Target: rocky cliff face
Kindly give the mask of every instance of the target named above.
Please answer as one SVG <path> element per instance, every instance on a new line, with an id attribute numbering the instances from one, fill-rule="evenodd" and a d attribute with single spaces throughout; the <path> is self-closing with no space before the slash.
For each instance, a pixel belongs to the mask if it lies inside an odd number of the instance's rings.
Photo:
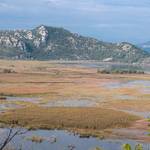
<path id="1" fill-rule="evenodd" d="M 62 28 L 48 27 L 43 25 L 31 30 L 26 30 L 4 31 L 0 31 L 0 58 L 21 59 L 30 59 L 47 60 L 51 59 L 78 60 L 91 60 L 110 61 L 129 62 L 133 62 L 142 61 L 150 56 L 149 53 L 145 52 L 142 50 L 129 43 L 124 42 L 115 44 L 116 43 L 111 43 L 103 42 L 93 38 L 85 37 L 81 36 L 77 34 L 74 34 Z"/>

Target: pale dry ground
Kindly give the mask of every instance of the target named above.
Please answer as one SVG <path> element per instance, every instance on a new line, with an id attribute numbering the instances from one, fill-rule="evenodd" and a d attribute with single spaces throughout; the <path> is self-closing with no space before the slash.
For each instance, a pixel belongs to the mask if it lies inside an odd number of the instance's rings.
<path id="1" fill-rule="evenodd" d="M 30 110 L 29 113 L 32 112 L 30 118 L 34 117 L 36 113 L 37 108 L 42 107 L 39 105 L 48 103 L 49 101 L 66 100 L 81 100 L 79 99 L 95 101 L 97 103 L 94 114 L 101 113 L 101 111 L 111 109 L 116 109 L 111 111 L 115 114 L 120 114 L 119 110 L 147 111 L 150 111 L 150 93 L 145 94 L 141 92 L 139 86 L 133 88 L 129 87 L 112 88 L 108 88 L 103 85 L 115 82 L 124 82 L 138 80 L 150 80 L 150 75 L 148 74 L 141 75 L 133 74 L 128 75 L 128 74 L 123 75 L 117 74 L 108 74 L 110 75 L 102 74 L 98 74 L 97 69 L 93 68 L 89 68 L 73 65 L 67 65 L 61 64 L 57 62 L 51 61 L 12 61 L 0 60 L 0 96 L 8 96 L 31 97 L 41 97 L 40 104 L 36 104 L 31 102 L 20 102 L 16 101 L 17 104 L 25 106 Z M 15 115 L 22 124 L 24 123 L 20 116 L 20 112 L 25 111 L 22 109 L 10 111 L 7 115 L 7 113 L 2 115 L 5 115 L 0 119 L 9 122 L 9 118 L 14 115 Z M 117 95 L 126 95 L 134 98 L 131 100 L 126 99 L 124 100 L 120 99 Z M 4 73 L 3 70 L 5 69 L 10 69 L 14 71 L 13 73 Z M 57 114 L 61 114 L 62 108 L 57 108 L 56 110 Z M 86 123 L 83 122 L 75 128 L 82 126 L 84 124 L 83 129 L 86 125 Z M 70 108 L 64 111 L 70 112 L 73 108 Z M 51 111 L 46 109 L 46 112 L 44 109 L 42 115 L 48 111 Z M 108 124 L 108 118 L 103 118 Z M 82 109 L 78 109 L 75 111 L 79 110 L 78 113 L 82 112 Z M 1 103 L 9 103 L 6 101 L 1 101 Z M 75 120 L 71 121 L 73 122 L 77 119 L 74 113 Z M 65 120 L 64 124 L 69 127 Z M 129 115 L 123 113 L 122 116 Z M 28 119 L 31 119 L 26 117 L 26 124 Z M 88 108 L 83 108 L 87 111 L 88 111 Z M 92 120 L 88 121 L 88 123 L 93 121 Z M 95 117 L 90 116 L 91 119 Z M 120 123 L 116 121 L 115 124 Z M 116 119 L 120 120 L 121 117 Z M 118 115 L 114 115 L 115 118 Z M 48 122 L 52 122 L 49 119 Z M 57 119 L 57 116 L 54 117 Z M 133 119 L 133 121 L 137 119 Z M 6 119 L 5 114 L 7 117 Z"/>

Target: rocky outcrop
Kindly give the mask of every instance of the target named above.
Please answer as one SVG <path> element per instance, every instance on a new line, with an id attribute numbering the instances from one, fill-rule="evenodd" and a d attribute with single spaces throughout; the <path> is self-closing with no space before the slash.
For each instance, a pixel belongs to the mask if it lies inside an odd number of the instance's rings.
<path id="1" fill-rule="evenodd" d="M 0 31 L 0 58 L 21 59 L 31 59 L 46 60 L 53 59 L 76 60 L 93 60 L 108 61 L 129 62 L 133 62 L 142 61 L 150 56 L 149 53 L 142 50 L 131 44 L 126 42 L 118 43 L 111 43 L 100 41 L 94 38 L 84 37 L 77 34 L 72 33 L 62 28 L 49 27 L 42 25 L 32 30 L 26 30 L 4 31 Z"/>

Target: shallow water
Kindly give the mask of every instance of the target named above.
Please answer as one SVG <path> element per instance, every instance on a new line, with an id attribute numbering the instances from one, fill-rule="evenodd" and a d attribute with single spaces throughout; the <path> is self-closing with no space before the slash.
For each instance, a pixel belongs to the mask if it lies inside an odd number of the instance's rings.
<path id="1" fill-rule="evenodd" d="M 146 118 L 150 118 L 150 112 L 145 112 L 147 111 L 143 112 L 131 110 L 122 110 L 121 108 L 121 112 L 122 111 L 135 115 L 148 119 Z"/>
<path id="2" fill-rule="evenodd" d="M 63 100 L 61 101 L 51 101 L 46 104 L 44 104 L 44 106 L 49 107 L 92 107 L 96 106 L 97 103 L 95 101 L 89 100 Z"/>
<path id="3" fill-rule="evenodd" d="M 40 98 L 36 97 L 37 98 L 33 97 L 15 97 L 7 96 L 6 99 L 6 101 L 15 101 L 28 102 L 35 103 L 39 103 Z"/>
<path id="4" fill-rule="evenodd" d="M 117 95 L 115 96 L 114 97 L 114 98 L 124 100 L 134 100 L 136 97 L 128 95 Z"/>
<path id="5" fill-rule="evenodd" d="M 0 113 L 10 109 L 21 108 L 21 106 L 16 104 L 12 104 L 2 103 L 4 104 L 0 104 Z"/>
<path id="6" fill-rule="evenodd" d="M 10 109 L 21 108 L 23 107 L 23 105 L 15 104 L 15 102 L 28 102 L 36 104 L 38 104 L 40 100 L 40 98 L 36 98 L 24 97 L 13 97 L 7 96 L 6 99 L 2 100 L 5 102 L 1 103 L 0 104 L 0 112 L 4 112 Z"/>
<path id="7" fill-rule="evenodd" d="M 105 86 L 109 88 L 114 88 L 127 87 L 131 87 L 142 86 L 150 88 L 150 80 L 134 80 L 134 81 L 120 82 L 116 82 L 108 83 L 107 82 Z"/>
<path id="8" fill-rule="evenodd" d="M 113 139 L 102 140 L 95 138 L 81 138 L 77 135 L 63 131 L 59 131 L 55 130 L 51 131 L 47 130 L 38 130 L 36 131 L 30 131 L 26 133 L 27 134 L 15 138 L 13 142 L 17 146 L 21 144 L 22 144 L 22 146 L 23 150 L 71 150 L 71 148 L 70 147 L 72 146 L 76 148 L 72 149 L 73 150 L 92 150 L 96 147 L 100 147 L 104 150 L 121 150 L 123 144 L 128 143 L 132 145 L 133 148 L 134 146 L 139 143 L 133 140 L 124 140 L 126 139 L 118 140 L 111 140 Z M 50 138 L 54 137 L 56 138 L 56 142 L 54 143 L 49 142 L 51 141 L 45 141 L 41 143 L 34 143 L 26 139 L 33 136 L 39 136 L 45 138 Z M 148 150 L 149 144 L 143 144 L 144 150 Z M 1 133 L 0 131 L 1 136 L 0 137 L 4 136 L 4 129 L 1 129 Z"/>
<path id="9" fill-rule="evenodd" d="M 149 94 L 150 92 L 150 80 L 133 80 L 135 81 L 122 82 L 118 82 L 104 83 L 104 87 L 109 88 L 107 89 L 111 89 L 126 88 L 140 88 L 140 91 L 144 94 Z"/>

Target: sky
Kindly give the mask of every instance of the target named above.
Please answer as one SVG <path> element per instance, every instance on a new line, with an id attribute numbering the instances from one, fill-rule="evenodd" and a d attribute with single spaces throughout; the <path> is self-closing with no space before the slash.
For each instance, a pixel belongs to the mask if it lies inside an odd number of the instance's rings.
<path id="1" fill-rule="evenodd" d="M 65 28 L 73 32 L 86 36 L 94 37 L 104 41 L 115 42 L 119 42 L 123 41 L 135 43 L 142 43 L 150 40 L 150 0 L 0 0 L 0 29 L 31 29 L 42 24 L 43 25 L 61 27 Z"/>

